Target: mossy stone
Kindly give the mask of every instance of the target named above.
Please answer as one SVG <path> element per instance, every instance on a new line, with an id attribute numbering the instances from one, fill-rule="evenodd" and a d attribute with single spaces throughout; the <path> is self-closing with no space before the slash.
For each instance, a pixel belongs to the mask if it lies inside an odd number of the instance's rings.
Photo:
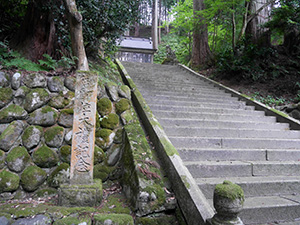
<path id="1" fill-rule="evenodd" d="M 70 163 L 71 155 L 71 146 L 67 145 L 63 145 L 59 150 L 59 155 L 61 160 L 66 163 Z"/>
<path id="2" fill-rule="evenodd" d="M 11 79 L 10 75 L 4 72 L 0 71 L 0 87 L 5 87 L 9 86 Z"/>
<path id="3" fill-rule="evenodd" d="M 96 179 L 101 179 L 103 182 L 107 180 L 111 171 L 112 171 L 112 168 L 109 168 L 108 166 L 100 164 L 98 164 L 94 166 L 93 173 L 93 178 Z"/>
<path id="4" fill-rule="evenodd" d="M 110 98 L 105 97 L 100 99 L 99 99 L 97 103 L 97 110 L 100 115 L 103 116 L 107 115 L 112 112 L 112 102 L 108 99 Z"/>
<path id="5" fill-rule="evenodd" d="M 71 76 L 67 76 L 64 81 L 64 83 L 65 87 L 66 87 L 73 92 L 75 92 L 76 78 Z"/>
<path id="6" fill-rule="evenodd" d="M 22 138 L 22 142 L 24 146 L 28 149 L 31 149 L 37 146 L 40 142 L 41 138 L 43 134 L 43 130 L 42 127 L 38 126 L 32 126 L 34 125 L 27 127 L 23 133 Z"/>
<path id="7" fill-rule="evenodd" d="M 108 82 L 105 84 L 107 91 L 107 92 L 109 96 L 113 101 L 117 101 L 119 99 L 118 90 L 118 85 L 116 83 L 112 82 Z"/>
<path id="8" fill-rule="evenodd" d="M 53 225 L 72 225 L 76 224 L 80 225 L 78 224 L 85 225 L 91 225 L 92 223 L 91 218 L 88 216 L 80 216 L 76 215 L 78 216 L 69 216 L 62 219 L 58 220 L 53 223 Z"/>
<path id="9" fill-rule="evenodd" d="M 64 128 L 60 126 L 55 126 L 47 129 L 44 134 L 45 139 L 45 143 L 50 147 L 55 147 L 57 148 L 61 146 L 63 142 L 64 138 Z"/>
<path id="10" fill-rule="evenodd" d="M 70 165 L 66 163 L 62 163 L 52 172 L 48 178 L 47 182 L 50 187 L 56 188 L 60 186 L 60 184 L 65 183 L 68 179 L 68 171 L 70 167 Z"/>
<path id="11" fill-rule="evenodd" d="M 34 125 L 47 126 L 51 126 L 55 124 L 57 120 L 58 116 L 57 110 L 56 110 L 49 106 L 45 106 L 41 108 L 36 110 L 29 115 L 29 119 L 26 121 L 30 124 Z"/>
<path id="12" fill-rule="evenodd" d="M 33 161 L 35 164 L 43 168 L 50 168 L 56 166 L 59 160 L 57 153 L 55 151 L 44 145 L 43 146 L 34 151 L 32 155 Z"/>
<path id="13" fill-rule="evenodd" d="M 104 150 L 99 147 L 95 145 L 94 152 L 94 165 L 101 163 L 105 160 L 106 156 Z"/>
<path id="14" fill-rule="evenodd" d="M 42 188 L 44 189 L 37 190 L 34 195 L 36 197 L 41 197 L 43 198 L 57 195 L 58 193 L 57 189 L 53 188 Z"/>
<path id="15" fill-rule="evenodd" d="M 19 137 L 23 131 L 24 125 L 22 121 L 13 121 L 4 131 L 0 136 L 0 148 L 5 151 L 8 151 L 13 145 Z"/>
<path id="16" fill-rule="evenodd" d="M 7 192 L 12 192 L 18 189 L 20 181 L 20 179 L 18 175 L 9 171 L 5 170 L 2 170 L 0 173 L 0 193 Z"/>
<path id="17" fill-rule="evenodd" d="M 27 87 L 32 88 L 42 88 L 46 87 L 46 79 L 44 75 L 43 74 L 35 73 L 30 73 L 32 74 L 27 74 L 27 75 L 23 77 L 23 82 Z"/>
<path id="18" fill-rule="evenodd" d="M 95 117 L 96 125 L 96 130 L 100 129 L 101 124 L 100 123 L 100 114 L 99 116 L 98 112 L 96 112 L 96 119 Z"/>
<path id="19" fill-rule="evenodd" d="M 58 121 L 58 124 L 64 127 L 72 127 L 73 125 L 73 115 L 74 111 L 71 107 L 71 109 L 65 109 L 61 110 Z"/>
<path id="20" fill-rule="evenodd" d="M 118 115 L 114 113 L 111 113 L 109 114 L 103 118 L 102 117 L 101 123 L 101 127 L 108 129 L 114 130 L 114 129 L 118 127 L 119 123 L 119 117 Z"/>
<path id="21" fill-rule="evenodd" d="M 113 142 L 114 136 L 115 138 L 115 134 L 112 130 L 106 129 L 102 129 L 97 131 L 96 132 L 96 145 L 97 145 L 104 150 L 106 150 L 110 147 Z"/>
<path id="22" fill-rule="evenodd" d="M 116 110 L 117 113 L 120 114 L 125 111 L 129 109 L 130 109 L 130 105 L 131 105 L 130 101 L 127 99 L 123 98 L 121 99 L 115 104 Z"/>
<path id="23" fill-rule="evenodd" d="M 26 166 L 30 161 L 30 156 L 27 151 L 25 147 L 19 146 L 14 148 L 7 154 L 6 161 L 7 165 L 10 170 L 18 173 L 24 170 Z"/>
<path id="24" fill-rule="evenodd" d="M 69 105 L 72 98 L 74 98 L 75 95 L 74 92 L 73 92 L 70 91 L 65 94 L 61 93 L 59 95 L 52 97 L 53 98 L 49 101 L 48 105 L 54 108 L 58 109 L 62 109 L 68 105 Z"/>
<path id="25" fill-rule="evenodd" d="M 159 215 L 161 216 L 153 217 L 137 217 L 135 223 L 137 225 L 156 225 L 173 224 L 178 224 L 177 218 L 173 215 Z M 186 224 L 184 223 L 182 222 L 182 224 Z"/>
<path id="26" fill-rule="evenodd" d="M 59 76 L 52 76 L 47 79 L 47 83 L 48 89 L 52 92 L 58 92 L 63 91 L 64 87 L 64 78 Z"/>
<path id="27" fill-rule="evenodd" d="M 46 179 L 47 175 L 47 173 L 43 170 L 40 168 L 36 166 L 30 166 L 26 168 L 21 175 L 21 184 L 24 190 L 30 192 L 37 190 L 40 185 L 43 184 Z"/>
<path id="28" fill-rule="evenodd" d="M 165 192 L 163 188 L 163 187 L 158 184 L 155 184 L 148 186 L 144 189 L 142 190 L 145 191 L 151 195 L 151 193 L 154 193 L 156 195 L 157 199 L 157 204 L 161 206 L 162 205 L 165 203 L 166 197 Z"/>
<path id="29" fill-rule="evenodd" d="M 12 101 L 13 97 L 13 92 L 11 88 L 0 88 L 0 108 L 4 107 L 6 105 L 10 102 Z"/>
<path id="30" fill-rule="evenodd" d="M 28 115 L 27 111 L 26 111 L 20 106 L 13 104 L 12 104 L 7 107 L 1 110 L 0 113 L 0 123 L 9 123 L 13 121 L 14 120 L 25 120 Z"/>
<path id="31" fill-rule="evenodd" d="M 37 89 L 32 89 L 26 96 L 25 98 L 24 107 L 26 111 L 31 112 L 39 108 L 44 105 L 50 100 L 50 96 L 48 92 L 45 89 L 41 88 L 35 88 Z"/>
<path id="32" fill-rule="evenodd" d="M 5 152 L 1 150 L 0 151 L 0 170 L 4 168 L 5 164 Z"/>
<path id="33" fill-rule="evenodd" d="M 122 123 L 125 125 L 133 122 L 134 120 L 133 115 L 132 117 L 132 112 L 131 110 L 127 110 L 125 111 L 120 115 Z"/>
<path id="34" fill-rule="evenodd" d="M 238 185 L 231 182 L 227 180 L 225 180 L 222 184 L 218 184 L 216 185 L 214 193 L 219 196 L 233 200 L 238 199 L 242 199 L 243 202 L 244 200 L 244 193 L 242 188 Z"/>
<path id="35" fill-rule="evenodd" d="M 116 214 L 110 213 L 112 214 L 98 214 L 94 216 L 95 225 L 109 224 L 122 225 L 134 225 L 134 221 L 132 216 L 127 214 Z"/>
<path id="36" fill-rule="evenodd" d="M 119 89 L 119 95 L 122 97 L 129 99 L 131 99 L 131 92 L 130 88 L 126 85 L 121 85 Z"/>
<path id="37" fill-rule="evenodd" d="M 125 131 L 121 128 L 119 129 L 115 132 L 115 136 L 113 142 L 117 144 L 121 144 L 123 141 L 123 136 L 124 132 L 122 131 Z"/>

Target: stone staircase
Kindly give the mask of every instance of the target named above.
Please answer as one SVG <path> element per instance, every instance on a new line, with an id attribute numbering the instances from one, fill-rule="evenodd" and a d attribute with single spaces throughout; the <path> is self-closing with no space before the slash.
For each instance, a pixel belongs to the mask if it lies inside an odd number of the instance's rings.
<path id="1" fill-rule="evenodd" d="M 268 116 L 262 111 L 256 111 L 253 106 L 249 106 L 242 101 L 202 78 L 182 69 L 178 66 L 142 64 L 123 62 L 123 64 L 155 116 L 163 127 L 166 134 L 179 153 L 183 161 L 205 196 L 212 204 L 213 192 L 215 185 L 229 179 L 243 188 L 246 198 L 243 212 L 239 215 L 245 224 L 280 224 L 286 222 L 294 222 L 291 224 L 300 224 L 300 132 L 289 128 L 289 124 L 276 122 L 276 117 Z"/>

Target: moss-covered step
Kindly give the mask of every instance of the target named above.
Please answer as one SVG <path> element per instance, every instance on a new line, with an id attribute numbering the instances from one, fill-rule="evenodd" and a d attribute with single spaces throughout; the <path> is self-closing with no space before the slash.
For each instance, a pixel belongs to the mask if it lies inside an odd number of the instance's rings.
<path id="1" fill-rule="evenodd" d="M 101 204 L 103 194 L 102 185 L 102 180 L 98 179 L 94 179 L 94 183 L 92 184 L 84 184 L 79 185 L 75 184 L 63 184 L 60 186 L 59 193 L 59 205 L 64 206 L 93 206 L 97 206 Z"/>

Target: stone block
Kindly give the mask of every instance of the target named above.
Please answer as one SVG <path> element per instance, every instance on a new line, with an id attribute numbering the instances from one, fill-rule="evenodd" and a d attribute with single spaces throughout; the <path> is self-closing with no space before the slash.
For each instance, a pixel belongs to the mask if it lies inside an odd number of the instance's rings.
<path id="1" fill-rule="evenodd" d="M 93 181 L 95 182 L 91 184 L 77 185 L 71 185 L 69 184 L 65 185 L 61 185 L 59 191 L 59 205 L 63 206 L 74 207 L 83 207 L 88 206 L 93 207 L 99 205 L 100 205 L 102 198 L 103 193 L 102 190 L 102 180 L 98 179 Z"/>

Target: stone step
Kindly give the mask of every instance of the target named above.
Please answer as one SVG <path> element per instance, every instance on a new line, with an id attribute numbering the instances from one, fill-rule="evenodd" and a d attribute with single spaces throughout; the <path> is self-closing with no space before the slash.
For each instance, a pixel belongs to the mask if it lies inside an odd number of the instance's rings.
<path id="1" fill-rule="evenodd" d="M 255 161 L 262 161 L 266 160 L 271 161 L 300 161 L 300 149 L 296 150 L 290 149 L 242 149 L 244 148 L 236 149 L 225 149 L 203 148 L 177 148 L 177 149 L 183 161 L 228 161 L 232 160 L 237 161 L 241 160 L 248 161 L 246 160 Z"/>
<path id="2" fill-rule="evenodd" d="M 210 93 L 204 92 L 183 92 L 166 90 L 164 91 L 154 91 L 150 89 L 140 89 L 139 87 L 139 89 L 143 96 L 149 95 L 150 96 L 160 95 L 177 96 L 175 97 L 181 96 L 194 98 L 197 97 L 218 97 L 222 98 L 224 96 L 229 97 L 227 96 L 231 96 L 231 94 L 223 92 L 208 92 Z"/>
<path id="3" fill-rule="evenodd" d="M 218 90 L 220 89 L 215 90 L 214 88 L 206 89 L 197 89 L 199 90 L 193 89 L 175 88 L 174 87 L 166 88 L 165 88 L 147 87 L 149 88 L 138 87 L 141 92 L 151 91 L 153 93 L 168 93 L 169 95 L 176 94 L 178 95 L 179 94 L 184 96 L 197 94 L 217 96 L 222 96 L 225 94 L 227 94 L 222 90 Z"/>
<path id="4" fill-rule="evenodd" d="M 217 97 L 213 96 L 206 96 L 188 97 L 180 95 L 176 96 L 171 95 L 166 95 L 154 93 L 150 93 L 152 94 L 144 95 L 144 97 L 148 97 L 149 99 L 153 99 L 153 101 L 161 100 L 176 101 L 188 101 L 195 102 L 212 101 L 217 103 L 221 103 L 225 101 L 234 102 L 238 101 L 238 98 L 232 97 L 229 95 L 223 95 L 222 97 L 218 96 Z"/>
<path id="5" fill-rule="evenodd" d="M 134 79 L 135 83 L 144 87 L 147 87 L 147 85 L 159 86 L 163 86 L 165 85 L 178 87 L 182 86 L 189 87 L 187 86 L 204 87 L 216 87 L 216 85 L 212 84 L 209 83 L 205 81 L 201 81 L 197 80 L 197 82 L 187 79 L 179 79 L 175 80 L 169 79 L 167 81 L 162 79 L 155 79 L 155 80 L 147 78 L 134 77 Z"/>
<path id="6" fill-rule="evenodd" d="M 197 85 L 193 84 L 185 85 L 187 84 L 177 85 L 171 85 L 167 83 L 158 84 L 144 83 L 140 83 L 142 84 L 137 84 L 139 85 L 139 89 L 144 90 L 164 91 L 171 91 L 175 92 L 179 91 L 190 92 L 204 92 L 213 93 L 215 92 L 220 93 L 224 93 L 224 90 L 218 88 L 212 85 Z"/>
<path id="7" fill-rule="evenodd" d="M 216 128 L 192 128 L 186 127 L 182 128 L 182 127 L 178 128 L 174 127 L 164 127 L 166 134 L 171 137 L 181 136 L 190 137 L 221 137 L 228 138 L 226 137 L 245 138 L 268 138 L 291 139 L 300 139 L 300 131 L 284 130 L 268 130 L 266 126 L 266 130 L 247 129 L 235 128 L 236 129 L 230 128 L 222 128 L 224 129 Z"/>
<path id="8" fill-rule="evenodd" d="M 242 121 L 233 121 L 225 120 L 221 121 L 205 120 L 205 121 L 197 119 L 190 119 L 186 118 L 182 119 L 170 118 L 158 118 L 159 121 L 161 125 L 165 127 L 169 126 L 180 127 L 202 128 L 246 128 L 253 129 L 251 128 L 258 129 L 266 129 L 266 126 L 269 130 L 272 129 L 281 129 L 285 130 L 289 129 L 289 124 L 285 123 L 274 123 L 273 121 L 269 122 L 265 121 L 253 122 L 249 121 L 246 123 Z"/>
<path id="9" fill-rule="evenodd" d="M 178 153 L 179 151 L 180 156 L 183 161 L 225 161 L 232 160 L 236 161 L 243 160 L 260 161 L 267 160 L 267 150 L 263 149 L 220 149 L 206 148 L 202 149 L 198 148 L 177 148 Z M 300 151 L 298 152 L 299 156 L 300 156 Z"/>
<path id="10" fill-rule="evenodd" d="M 296 149 L 300 148 L 300 140 L 292 139 L 281 139 L 253 138 L 249 139 L 245 138 L 216 138 L 210 137 L 211 138 L 178 137 L 169 137 L 170 140 L 175 147 L 176 148 L 220 148 L 226 149 L 231 148 L 236 149 L 240 148 L 247 149 Z"/>
<path id="11" fill-rule="evenodd" d="M 289 195 L 298 194 L 300 189 L 300 176 L 250 176 L 248 177 L 239 177 L 205 178 L 197 178 L 196 182 L 203 193 L 208 199 L 212 199 L 214 190 L 216 185 L 223 183 L 224 180 L 228 180 L 232 182 L 241 186 L 244 192 L 245 197 L 266 196 L 270 196 Z"/>
<path id="12" fill-rule="evenodd" d="M 245 224 L 257 224 L 268 223 L 269 225 L 276 224 L 286 221 L 298 221 L 298 224 L 300 224 L 300 201 L 299 196 L 289 195 L 285 195 L 283 196 L 270 196 L 254 197 L 250 197 L 245 199 L 244 208 L 242 212 L 240 213 L 240 217 Z"/>
<path id="13" fill-rule="evenodd" d="M 282 162 L 272 161 L 185 161 L 184 163 L 194 178 L 200 178 L 223 177 L 238 177 L 261 176 L 300 176 L 300 161 L 286 161 Z"/>
<path id="14" fill-rule="evenodd" d="M 262 111 L 256 111 L 252 110 L 250 113 L 249 110 L 239 109 L 230 109 L 219 108 L 203 107 L 185 106 L 187 107 L 177 106 L 168 105 L 154 104 L 148 104 L 148 105 L 152 111 L 168 111 L 184 113 L 185 112 L 191 112 L 198 113 L 196 112 L 203 113 L 211 113 L 226 114 L 245 115 L 254 114 L 263 116 L 266 114 Z"/>
<path id="15" fill-rule="evenodd" d="M 242 211 L 239 215 L 244 224 L 249 225 L 279 225 L 299 225 L 300 217 L 300 210 L 299 197 L 291 195 L 286 195 L 284 196 L 263 196 L 251 197 L 245 198 L 244 206 Z M 208 199 L 212 208 L 213 206 L 213 199 Z M 289 221 L 289 223 L 286 222 Z"/>
<path id="16" fill-rule="evenodd" d="M 271 116 L 265 116 L 261 114 L 257 111 L 249 111 L 248 115 L 238 115 L 228 114 L 208 113 L 188 112 L 178 112 L 168 111 L 156 110 L 152 110 L 152 111 L 156 117 L 161 118 L 186 118 L 202 120 L 216 120 L 214 121 L 222 120 L 243 121 L 247 122 L 250 121 L 263 121 L 276 122 L 276 118 Z"/>
<path id="17" fill-rule="evenodd" d="M 189 107 L 204 107 L 220 109 L 239 109 L 252 110 L 255 108 L 251 106 L 246 106 L 244 102 L 240 101 L 235 102 L 231 103 L 227 103 L 225 102 L 221 103 L 207 102 L 203 102 L 183 101 L 178 101 L 158 100 L 155 101 L 155 100 L 148 96 L 146 96 L 145 99 L 148 104 L 155 103 L 159 104 L 172 106 Z"/>

